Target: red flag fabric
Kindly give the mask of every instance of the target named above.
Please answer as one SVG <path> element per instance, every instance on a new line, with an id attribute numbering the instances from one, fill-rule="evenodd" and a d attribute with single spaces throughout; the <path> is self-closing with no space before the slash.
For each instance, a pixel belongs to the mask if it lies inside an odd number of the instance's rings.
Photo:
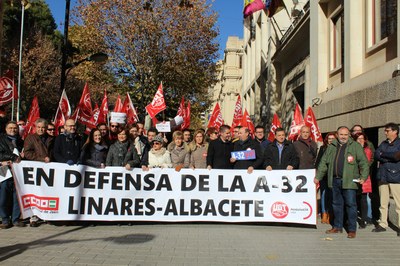
<path id="1" fill-rule="evenodd" d="M 147 111 L 151 118 L 155 117 L 158 113 L 166 109 L 166 105 L 163 92 L 163 89 L 162 82 L 159 86 L 157 91 L 151 103 L 145 107 L 146 111 Z"/>
<path id="2" fill-rule="evenodd" d="M 304 124 L 304 122 L 301 109 L 298 103 L 297 102 L 295 109 L 293 119 L 290 128 L 290 132 L 288 138 L 290 140 L 297 140 L 301 128 Z"/>
<path id="3" fill-rule="evenodd" d="M 180 116 L 184 118 L 185 116 L 185 103 L 183 95 L 182 97 L 179 108 L 177 112 L 177 116 Z"/>
<path id="4" fill-rule="evenodd" d="M 18 95 L 16 86 L 14 82 L 14 74 L 12 70 L 8 70 L 4 75 L 3 77 L 0 77 L 0 106 L 6 104 L 10 102 L 14 99 L 18 99 Z"/>
<path id="5" fill-rule="evenodd" d="M 246 109 L 245 109 L 242 120 L 242 124 L 240 124 L 244 127 L 246 127 L 250 130 L 250 134 L 253 138 L 254 136 L 255 128 L 254 124 L 251 119 Z"/>
<path id="6" fill-rule="evenodd" d="M 275 131 L 276 129 L 281 127 L 281 123 L 277 114 L 274 114 L 272 123 L 271 125 L 269 134 L 268 139 L 271 142 L 273 142 L 275 138 Z"/>
<path id="7" fill-rule="evenodd" d="M 96 127 L 98 123 L 98 119 L 100 111 L 100 108 L 99 108 L 97 103 L 96 103 L 92 113 L 92 117 L 90 119 L 86 124 L 86 127 L 85 134 L 89 135 L 91 130 Z"/>
<path id="8" fill-rule="evenodd" d="M 191 121 L 190 117 L 191 113 L 191 104 L 189 100 L 186 107 L 184 121 L 182 125 L 182 129 L 185 129 L 190 128 Z"/>
<path id="9" fill-rule="evenodd" d="M 92 107 L 90 94 L 88 84 L 86 83 L 80 100 L 73 116 L 76 120 L 85 125 L 87 125 L 92 116 L 92 111 L 93 113 Z"/>
<path id="10" fill-rule="evenodd" d="M 127 124 L 129 124 L 131 125 L 139 121 L 139 120 L 135 107 L 134 107 L 129 94 L 128 92 L 126 95 L 126 97 L 123 105 L 122 112 L 126 113 Z"/>
<path id="11" fill-rule="evenodd" d="M 323 139 L 320 131 L 314 114 L 311 107 L 310 106 L 307 110 L 307 113 L 304 121 L 306 126 L 310 127 L 311 131 L 311 137 L 314 141 L 319 142 L 323 142 Z"/>
<path id="12" fill-rule="evenodd" d="M 243 115 L 241 102 L 241 98 L 240 95 L 239 95 L 236 103 L 234 112 L 233 119 L 232 123 L 231 130 L 233 133 L 233 129 L 238 126 L 242 125 Z"/>
<path id="13" fill-rule="evenodd" d="M 106 91 L 104 91 L 104 94 L 102 102 L 100 108 L 97 122 L 99 123 L 97 124 L 103 123 L 107 123 L 107 117 L 109 109 L 108 108 L 108 99 Z"/>
<path id="14" fill-rule="evenodd" d="M 219 103 L 217 103 L 214 108 L 213 112 L 210 118 L 207 128 L 215 127 L 218 131 L 220 127 L 220 126 L 224 124 L 224 120 L 223 120 L 221 111 Z"/>
<path id="15" fill-rule="evenodd" d="M 53 123 L 55 126 L 55 134 L 57 137 L 58 133 L 58 129 L 59 127 L 64 125 L 65 124 L 65 120 L 66 120 L 64 115 L 61 111 L 60 112 L 58 108 L 56 114 L 54 121 L 53 122 Z M 71 119 L 73 119 L 72 116 Z"/>
<path id="16" fill-rule="evenodd" d="M 119 94 L 115 104 L 113 112 L 123 112 L 123 105 Z"/>
<path id="17" fill-rule="evenodd" d="M 38 101 L 37 96 L 34 96 L 31 105 L 28 115 L 24 132 L 23 139 L 25 139 L 28 134 L 32 134 L 36 133 L 35 123 L 38 118 L 40 118 L 40 113 Z"/>
<path id="18" fill-rule="evenodd" d="M 180 130 L 183 130 L 184 128 L 186 115 L 186 111 L 184 98 L 182 95 L 182 97 L 179 108 L 177 112 L 177 116 L 181 116 L 183 118 L 183 122 L 179 127 Z"/>
<path id="19" fill-rule="evenodd" d="M 64 89 L 61 96 L 59 103 L 59 107 L 58 107 L 61 111 L 63 113 L 64 117 L 68 119 L 71 115 L 72 110 L 66 93 L 65 89 Z"/>

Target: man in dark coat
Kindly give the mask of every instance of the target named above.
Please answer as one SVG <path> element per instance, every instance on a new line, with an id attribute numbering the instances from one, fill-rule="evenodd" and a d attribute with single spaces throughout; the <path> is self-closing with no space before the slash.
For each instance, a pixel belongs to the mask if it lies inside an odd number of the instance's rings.
<path id="1" fill-rule="evenodd" d="M 254 150 L 255 154 L 255 159 L 250 159 L 231 157 L 230 162 L 234 164 L 233 169 L 247 169 L 248 173 L 252 173 L 254 169 L 260 169 L 263 163 L 263 159 L 260 144 L 251 138 L 249 129 L 245 127 L 240 128 L 238 133 L 239 139 L 234 144 L 233 152 L 242 152 Z"/>
<path id="2" fill-rule="evenodd" d="M 57 136 L 55 141 L 54 148 L 54 157 L 56 162 L 65 163 L 72 165 L 78 163 L 80 157 L 81 149 L 83 145 L 82 139 L 76 132 L 76 122 L 72 119 L 68 119 L 65 124 L 65 132 Z"/>
<path id="3" fill-rule="evenodd" d="M 232 165 L 230 161 L 231 155 L 232 150 L 233 152 L 233 145 L 230 140 L 231 134 L 230 127 L 227 125 L 222 125 L 219 130 L 220 134 L 219 138 L 210 142 L 207 153 L 207 169 L 232 169 Z"/>
<path id="4" fill-rule="evenodd" d="M 375 152 L 375 158 L 379 163 L 377 177 L 379 181 L 380 211 L 380 221 L 373 231 L 374 232 L 384 232 L 388 226 L 388 208 L 390 196 L 391 194 L 395 202 L 397 220 L 396 218 L 397 236 L 400 236 L 400 162 L 400 149 L 399 126 L 395 123 L 387 123 L 383 129 L 387 139 L 379 145 Z"/>
<path id="5" fill-rule="evenodd" d="M 315 167 L 315 162 L 317 155 L 317 144 L 311 138 L 311 132 L 310 127 L 306 126 L 302 126 L 300 130 L 300 135 L 298 140 L 293 143 L 294 146 L 297 152 L 299 159 L 299 169 L 314 169 Z"/>
<path id="6" fill-rule="evenodd" d="M 21 213 L 13 178 L 11 177 L 0 183 L 0 215 L 2 219 L 1 229 L 7 229 L 13 226 L 22 227 L 26 225 L 19 220 Z M 19 135 L 17 122 L 7 122 L 5 129 L 6 133 L 0 135 L 0 160 L 1 164 L 0 175 L 6 176 L 12 163 L 21 161 L 20 153 L 23 147 L 23 142 Z M 10 216 L 11 220 L 12 224 L 10 222 Z"/>
<path id="7" fill-rule="evenodd" d="M 292 143 L 286 140 L 286 134 L 283 128 L 277 128 L 275 131 L 275 140 L 269 144 L 264 152 L 264 168 L 267 170 L 273 170 L 284 169 L 288 170 L 297 169 L 299 164 L 299 159 L 296 151 Z"/>

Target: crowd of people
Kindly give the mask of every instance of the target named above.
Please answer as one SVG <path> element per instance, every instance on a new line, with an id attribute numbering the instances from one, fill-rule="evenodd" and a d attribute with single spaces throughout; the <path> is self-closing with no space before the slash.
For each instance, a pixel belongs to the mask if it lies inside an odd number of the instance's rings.
<path id="1" fill-rule="evenodd" d="M 393 195 L 397 213 L 400 217 L 400 153 L 399 126 L 394 123 L 387 124 L 384 128 L 387 139 L 375 149 L 360 125 L 355 125 L 351 130 L 346 126 L 339 127 L 337 131 L 326 134 L 323 145 L 319 148 L 316 142 L 312 140 L 310 127 L 305 126 L 301 127 L 297 141 L 287 141 L 287 134 L 283 128 L 276 128 L 274 142 L 266 140 L 264 126 L 257 126 L 252 133 L 248 128 L 239 126 L 233 129 L 223 124 L 218 130 L 214 128 L 196 130 L 192 135 L 192 130 L 174 130 L 171 142 L 163 133 L 159 133 L 156 128 L 144 129 L 144 124 L 140 122 L 129 126 L 112 122 L 108 125 L 103 123 L 91 130 L 87 139 L 77 133 L 76 122 L 71 119 L 67 119 L 63 128 L 55 137 L 56 126 L 41 118 L 35 122 L 36 133 L 28 135 L 23 141 L 18 130 L 23 126 L 16 122 L 10 121 L 5 124 L 4 132 L 0 136 L 0 158 L 1 166 L 0 176 L 4 174 L 13 163 L 23 160 L 64 163 L 69 165 L 80 164 L 101 168 L 109 166 L 119 166 L 129 170 L 136 167 L 146 171 L 152 168 L 173 168 L 179 172 L 182 168 L 201 169 L 245 169 L 250 174 L 256 169 L 272 170 L 317 169 L 314 181 L 318 185 L 320 193 L 319 209 L 322 223 L 331 224 L 332 228 L 326 231 L 327 234 L 342 233 L 345 227 L 349 238 L 355 238 L 357 227 L 364 228 L 373 223 L 371 207 L 371 197 L 374 186 L 378 186 L 380 198 L 380 218 L 372 232 L 386 231 L 388 214 L 389 194 Z M 0 214 L 2 221 L 0 228 L 6 229 L 14 226 L 21 227 L 27 225 L 20 220 L 20 211 L 13 179 L 9 178 L 0 183 Z M 253 151 L 249 157 L 241 158 L 234 156 L 235 152 Z M 377 182 L 371 182 L 371 168 L 377 165 L 378 169 L 376 178 Z M 38 225 L 38 217 L 31 217 L 30 224 L 33 228 Z"/>

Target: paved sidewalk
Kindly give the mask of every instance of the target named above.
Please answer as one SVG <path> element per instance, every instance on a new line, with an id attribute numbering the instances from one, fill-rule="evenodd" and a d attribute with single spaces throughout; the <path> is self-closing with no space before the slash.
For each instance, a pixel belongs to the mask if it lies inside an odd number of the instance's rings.
<path id="1" fill-rule="evenodd" d="M 279 265 L 283 264 L 296 265 L 342 265 L 400 265 L 400 239 L 392 229 L 382 233 L 371 233 L 371 226 L 359 231 L 356 239 L 346 239 L 347 234 L 327 235 L 323 232 L 331 226 L 319 225 L 317 229 L 292 226 L 224 224 L 185 224 L 136 224 L 132 226 L 103 225 L 92 227 L 43 225 L 37 228 L 13 228 L 6 230 L 0 230 L 0 265 Z"/>

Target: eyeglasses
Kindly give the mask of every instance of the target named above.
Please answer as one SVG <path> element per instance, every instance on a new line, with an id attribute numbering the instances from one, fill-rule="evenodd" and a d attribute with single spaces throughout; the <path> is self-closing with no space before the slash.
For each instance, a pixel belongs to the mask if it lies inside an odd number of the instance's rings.
<path id="1" fill-rule="evenodd" d="M 53 128 L 49 129 L 46 130 L 48 131 L 55 131 L 55 129 Z"/>
<path id="2" fill-rule="evenodd" d="M 111 125 L 111 128 L 118 128 L 120 126 L 118 125 Z"/>
<path id="3" fill-rule="evenodd" d="M 265 133 L 261 131 L 257 132 L 257 131 L 254 133 L 258 134 Z"/>
<path id="4" fill-rule="evenodd" d="M 161 143 L 159 142 L 154 142 L 153 145 L 161 145 Z"/>

